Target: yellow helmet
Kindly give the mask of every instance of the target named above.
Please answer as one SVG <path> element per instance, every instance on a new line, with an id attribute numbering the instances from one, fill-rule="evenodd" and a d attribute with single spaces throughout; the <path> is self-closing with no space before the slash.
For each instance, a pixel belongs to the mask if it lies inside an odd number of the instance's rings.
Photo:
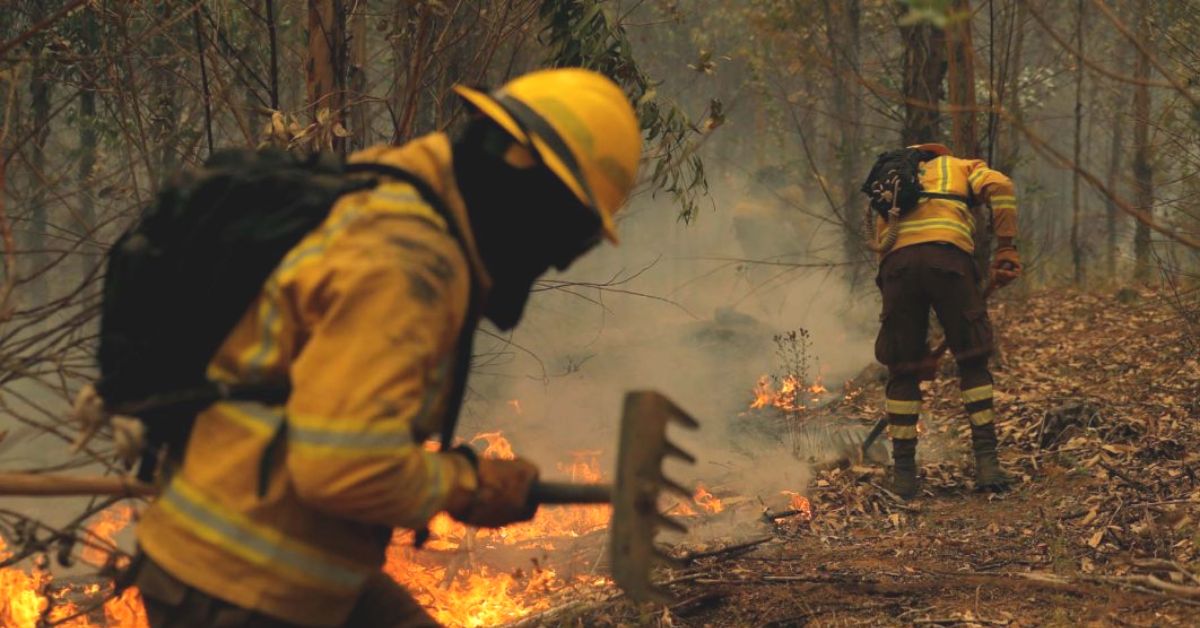
<path id="1" fill-rule="evenodd" d="M 949 155 L 952 154 L 951 150 L 945 145 L 938 143 L 923 143 L 909 146 L 906 148 L 917 149 L 932 152 L 939 156 Z"/>
<path id="2" fill-rule="evenodd" d="M 613 216 L 625 203 L 634 186 L 641 153 L 641 134 L 636 115 L 625 93 L 612 81 L 599 73 L 579 68 L 564 68 L 538 71 L 516 78 L 490 94 L 460 85 L 453 89 L 480 112 L 497 123 L 523 145 L 535 149 L 542 161 L 584 204 L 599 214 L 605 235 L 610 241 L 617 242 Z"/>

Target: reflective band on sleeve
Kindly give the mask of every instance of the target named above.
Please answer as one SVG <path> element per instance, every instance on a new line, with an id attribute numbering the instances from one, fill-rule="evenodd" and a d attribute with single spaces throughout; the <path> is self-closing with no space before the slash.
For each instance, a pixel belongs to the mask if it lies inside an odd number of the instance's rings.
<path id="1" fill-rule="evenodd" d="M 975 426 L 982 426 L 994 422 L 994 411 L 989 408 L 969 415 L 970 423 Z"/>
<path id="2" fill-rule="evenodd" d="M 887 399 L 885 405 L 887 413 L 896 414 L 916 415 L 920 413 L 922 402 L 919 400 L 899 400 Z"/>
<path id="3" fill-rule="evenodd" d="M 317 583 L 347 591 L 358 590 L 371 570 L 367 565 L 356 570 L 343 559 L 285 537 L 281 532 L 260 526 L 237 514 L 223 508 L 188 484 L 177 475 L 159 501 L 167 513 L 193 534 L 254 564 L 271 567 L 283 577 Z"/>
<path id="4" fill-rule="evenodd" d="M 891 439 L 910 440 L 918 438 L 918 433 L 916 425 L 908 426 L 888 425 L 888 434 Z"/>
<path id="5" fill-rule="evenodd" d="M 962 399 L 964 403 L 972 403 L 993 398 L 993 386 L 989 384 L 962 391 Z"/>

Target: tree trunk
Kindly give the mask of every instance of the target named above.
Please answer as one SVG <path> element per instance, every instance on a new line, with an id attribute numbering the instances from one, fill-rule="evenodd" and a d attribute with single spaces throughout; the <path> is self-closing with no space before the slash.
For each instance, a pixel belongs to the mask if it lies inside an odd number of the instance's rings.
<path id="1" fill-rule="evenodd" d="M 1083 106 L 1082 93 L 1084 77 L 1084 63 L 1076 62 L 1074 121 L 1074 150 L 1073 157 L 1076 167 L 1073 172 L 1072 189 L 1072 201 L 1073 205 L 1070 241 L 1075 285 L 1081 287 L 1084 282 L 1084 255 L 1080 232 L 1082 219 L 1081 179 L 1079 171 L 1081 167 Z M 1085 54 L 1083 33 L 1084 23 L 1083 0 L 1077 0 L 1076 46 L 1081 57 Z"/>
<path id="2" fill-rule="evenodd" d="M 344 114 L 346 67 L 345 11 L 343 0 L 308 0 L 308 57 L 306 67 L 306 80 L 308 104 L 316 121 L 330 129 L 340 123 Z M 345 152 L 345 142 L 337 134 L 331 134 L 330 147 L 339 152 Z"/>
<path id="3" fill-rule="evenodd" d="M 1006 107 L 1008 115 L 1015 121 L 1020 121 L 1022 116 L 1020 86 L 1023 46 L 1025 35 L 1025 2 L 1017 1 L 1012 9 L 1012 16 L 1006 31 L 1006 38 L 1012 41 L 1012 55 L 1003 65 L 1007 83 L 1003 91 L 1003 97 L 998 101 Z M 996 163 L 991 165 L 1012 178 L 1015 172 L 1020 155 L 1021 132 L 1015 124 L 1008 124 L 1005 132 L 997 134 L 998 146 Z"/>
<path id="4" fill-rule="evenodd" d="M 79 236 L 84 243 L 80 248 L 80 271 L 85 277 L 99 261 L 90 256 L 101 249 L 95 245 L 96 233 L 95 197 L 90 180 L 97 161 L 98 136 L 96 128 L 97 123 L 96 90 L 96 74 L 99 70 L 94 63 L 86 62 L 80 63 L 80 115 L 78 120 L 80 152 L 77 177 L 80 190 L 80 210 L 77 227 Z M 95 12 L 90 7 L 85 9 L 82 18 L 81 46 L 84 57 L 90 59 L 98 52 L 100 44 L 99 27 Z"/>
<path id="5" fill-rule="evenodd" d="M 863 107 L 861 89 L 852 74 L 858 71 L 861 42 L 861 5 L 859 0 L 823 0 L 822 4 L 826 23 L 826 32 L 830 55 L 833 60 L 833 103 L 838 131 L 837 155 L 840 216 L 843 238 L 843 254 L 848 266 L 849 278 L 852 284 L 857 282 L 865 262 L 863 240 L 859 185 L 864 176 L 861 154 L 863 148 L 862 123 Z"/>
<path id="6" fill-rule="evenodd" d="M 359 2 L 351 17 L 350 61 L 349 70 L 349 113 L 351 151 L 366 148 L 369 141 L 368 134 L 369 107 L 367 101 L 367 83 L 366 70 L 368 61 L 367 56 L 367 39 L 366 2 Z"/>
<path id="7" fill-rule="evenodd" d="M 904 45 L 903 76 L 903 91 L 905 98 L 905 120 L 902 132 L 902 142 L 907 145 L 925 142 L 935 142 L 940 140 L 940 116 L 937 108 L 943 98 L 942 83 L 946 73 L 946 38 L 943 30 L 930 24 L 923 22 L 899 27 Z"/>
<path id="8" fill-rule="evenodd" d="M 1134 128 L 1134 158 L 1132 166 L 1135 189 L 1135 206 L 1148 216 L 1152 216 L 1154 200 L 1153 175 L 1149 142 L 1149 120 L 1151 105 L 1151 97 L 1147 84 L 1150 72 L 1150 63 L 1148 55 L 1139 52 L 1134 76 L 1141 81 L 1135 86 L 1133 104 Z M 1145 282 L 1150 276 L 1150 229 L 1145 223 L 1138 221 L 1134 241 L 1135 264 L 1134 281 Z M 1150 46 L 1150 0 L 1139 0 L 1137 11 L 1139 21 L 1138 37 L 1146 46 Z"/>
<path id="9" fill-rule="evenodd" d="M 47 213 L 47 188 L 48 178 L 46 174 L 47 159 L 46 146 L 50 135 L 52 78 L 49 74 L 54 63 L 38 53 L 32 64 L 30 79 L 30 92 L 31 122 L 34 133 L 29 142 L 30 154 L 30 220 L 24 248 L 32 252 L 26 257 L 29 261 L 22 274 L 28 277 L 42 272 L 50 257 L 46 254 Z M 48 293 L 47 276 L 43 274 L 32 281 L 31 289 L 32 305 L 40 305 L 45 301 Z M 32 4 L 32 21 L 36 23 L 46 17 L 50 10 L 45 0 L 35 0 Z"/>
<path id="10" fill-rule="evenodd" d="M 955 0 L 951 14 L 952 22 L 945 34 L 947 47 L 948 101 L 952 107 L 951 114 L 952 126 L 951 147 L 957 157 L 976 158 L 981 156 L 979 138 L 973 45 L 972 38 L 971 9 L 969 0 Z"/>

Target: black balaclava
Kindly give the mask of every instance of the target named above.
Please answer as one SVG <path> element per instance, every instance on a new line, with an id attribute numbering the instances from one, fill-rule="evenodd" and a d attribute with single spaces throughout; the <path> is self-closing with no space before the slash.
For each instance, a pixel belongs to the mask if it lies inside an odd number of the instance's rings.
<path id="1" fill-rule="evenodd" d="M 534 282 L 551 267 L 563 270 L 598 242 L 602 231 L 598 213 L 583 204 L 547 167 L 539 163 L 527 168 L 518 168 L 505 161 L 504 154 L 516 140 L 487 117 L 478 116 L 469 122 L 466 128 L 453 144 L 453 164 L 458 186 L 463 197 L 479 253 L 494 283 L 482 308 L 483 315 L 502 330 L 512 329 L 520 319 Z"/>

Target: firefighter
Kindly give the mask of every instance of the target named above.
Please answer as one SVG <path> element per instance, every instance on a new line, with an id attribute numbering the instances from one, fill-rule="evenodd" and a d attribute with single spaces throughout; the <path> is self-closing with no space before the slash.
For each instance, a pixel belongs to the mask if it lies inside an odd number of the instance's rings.
<path id="1" fill-rule="evenodd" d="M 970 425 L 978 489 L 1002 490 L 1010 482 L 999 466 L 993 404 L 993 380 L 987 364 L 992 350 L 993 334 L 973 257 L 975 228 L 970 205 L 985 202 L 991 207 L 994 228 L 998 241 L 989 279 L 997 288 L 1020 277 L 1022 266 L 1016 246 L 1017 212 L 1012 180 L 980 160 L 957 158 L 942 144 L 925 144 L 909 147 L 924 151 L 929 159 L 919 163 L 918 178 L 927 197 L 922 197 L 914 209 L 898 219 L 894 244 L 883 252 L 877 279 L 882 295 L 881 327 L 875 344 L 876 358 L 890 369 L 885 395 L 889 434 L 893 445 L 893 491 L 908 499 L 919 492 L 915 457 L 922 397 L 919 385 L 922 362 L 929 352 L 926 342 L 930 307 L 936 313 L 958 366 L 962 399 Z M 882 218 L 878 219 L 877 234 L 888 231 Z"/>
<path id="2" fill-rule="evenodd" d="M 374 189 L 341 197 L 323 224 L 286 255 L 209 365 L 209 378 L 225 382 L 290 380 L 292 392 L 284 406 L 221 401 L 200 412 L 182 462 L 139 525 L 136 577 L 152 627 L 264 626 L 437 626 L 413 598 L 380 571 L 393 528 L 421 529 L 439 511 L 471 526 L 497 527 L 533 517 L 529 496 L 539 470 L 527 460 L 480 460 L 466 448 L 432 453 L 421 446 L 449 420 L 461 327 L 473 330 L 480 315 L 506 331 L 518 323 L 535 279 L 552 267 L 562 270 L 604 238 L 616 242 L 614 216 L 633 188 L 642 141 L 634 110 L 620 87 L 601 75 L 577 68 L 528 73 L 492 93 L 457 86 L 474 116 L 455 139 L 437 132 L 401 146 L 378 146 L 353 154 L 349 161 L 387 163 L 419 176 L 453 217 L 445 221 L 409 183 L 386 179 Z"/>

